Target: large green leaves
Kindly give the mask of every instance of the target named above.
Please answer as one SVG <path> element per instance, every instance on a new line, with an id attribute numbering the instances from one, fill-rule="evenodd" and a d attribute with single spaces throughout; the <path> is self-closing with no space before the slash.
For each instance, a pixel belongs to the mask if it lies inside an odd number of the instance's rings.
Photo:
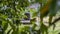
<path id="1" fill-rule="evenodd" d="M 56 8 L 57 4 L 57 0 L 52 0 L 50 7 L 50 11 L 49 9 L 50 15 L 54 16 L 55 15 L 57 11 Z"/>

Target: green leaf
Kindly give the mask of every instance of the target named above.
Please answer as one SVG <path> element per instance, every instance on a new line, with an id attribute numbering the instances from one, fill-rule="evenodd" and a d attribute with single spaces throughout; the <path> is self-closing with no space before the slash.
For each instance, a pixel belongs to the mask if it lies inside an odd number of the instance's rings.
<path id="1" fill-rule="evenodd" d="M 5 23 L 3 27 L 3 31 L 4 33 L 7 28 L 8 26 L 8 23 Z"/>

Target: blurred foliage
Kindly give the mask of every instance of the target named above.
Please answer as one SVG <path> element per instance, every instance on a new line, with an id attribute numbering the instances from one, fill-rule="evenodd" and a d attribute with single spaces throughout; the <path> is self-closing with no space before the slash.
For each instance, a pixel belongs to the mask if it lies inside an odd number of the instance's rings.
<path id="1" fill-rule="evenodd" d="M 53 18 L 53 16 L 55 16 L 57 12 L 57 8 L 56 7 L 57 5 L 56 4 L 57 3 L 57 0 L 52 0 L 50 1 L 50 0 L 31 0 L 29 1 L 29 0 L 0 0 L 0 27 L 2 31 L 0 31 L 0 34 L 39 34 L 41 33 L 44 34 L 44 32 L 46 32 L 46 34 L 48 34 L 48 30 L 50 27 L 52 23 L 52 18 Z M 33 15 L 31 16 L 32 19 L 31 19 L 31 21 L 30 21 L 32 24 L 29 25 L 24 25 L 21 23 L 21 20 L 27 16 L 24 15 L 25 12 L 30 12 L 31 15 Z M 39 3 L 41 5 L 41 7 L 39 7 L 40 8 L 39 11 L 35 10 L 35 9 L 26 9 L 26 7 L 30 6 L 32 3 Z M 49 23 L 49 26 L 47 26 L 43 23 L 43 19 L 45 16 L 49 15 L 49 22 L 48 23 Z M 38 25 L 36 25 L 36 18 L 38 16 L 38 12 L 40 13 L 40 18 L 39 18 L 41 21 L 40 21 L 40 25 L 38 26 Z M 30 1 L 32 1 L 30 2 Z M 41 4 L 40 3 L 41 3 Z M 54 25 L 54 24 L 53 25 Z M 37 29 L 36 29 L 37 28 Z"/>

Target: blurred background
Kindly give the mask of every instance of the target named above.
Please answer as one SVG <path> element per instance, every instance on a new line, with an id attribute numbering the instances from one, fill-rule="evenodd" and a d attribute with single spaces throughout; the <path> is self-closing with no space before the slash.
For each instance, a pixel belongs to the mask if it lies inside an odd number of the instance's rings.
<path id="1" fill-rule="evenodd" d="M 60 34 L 60 0 L 0 0 L 0 34 Z"/>

